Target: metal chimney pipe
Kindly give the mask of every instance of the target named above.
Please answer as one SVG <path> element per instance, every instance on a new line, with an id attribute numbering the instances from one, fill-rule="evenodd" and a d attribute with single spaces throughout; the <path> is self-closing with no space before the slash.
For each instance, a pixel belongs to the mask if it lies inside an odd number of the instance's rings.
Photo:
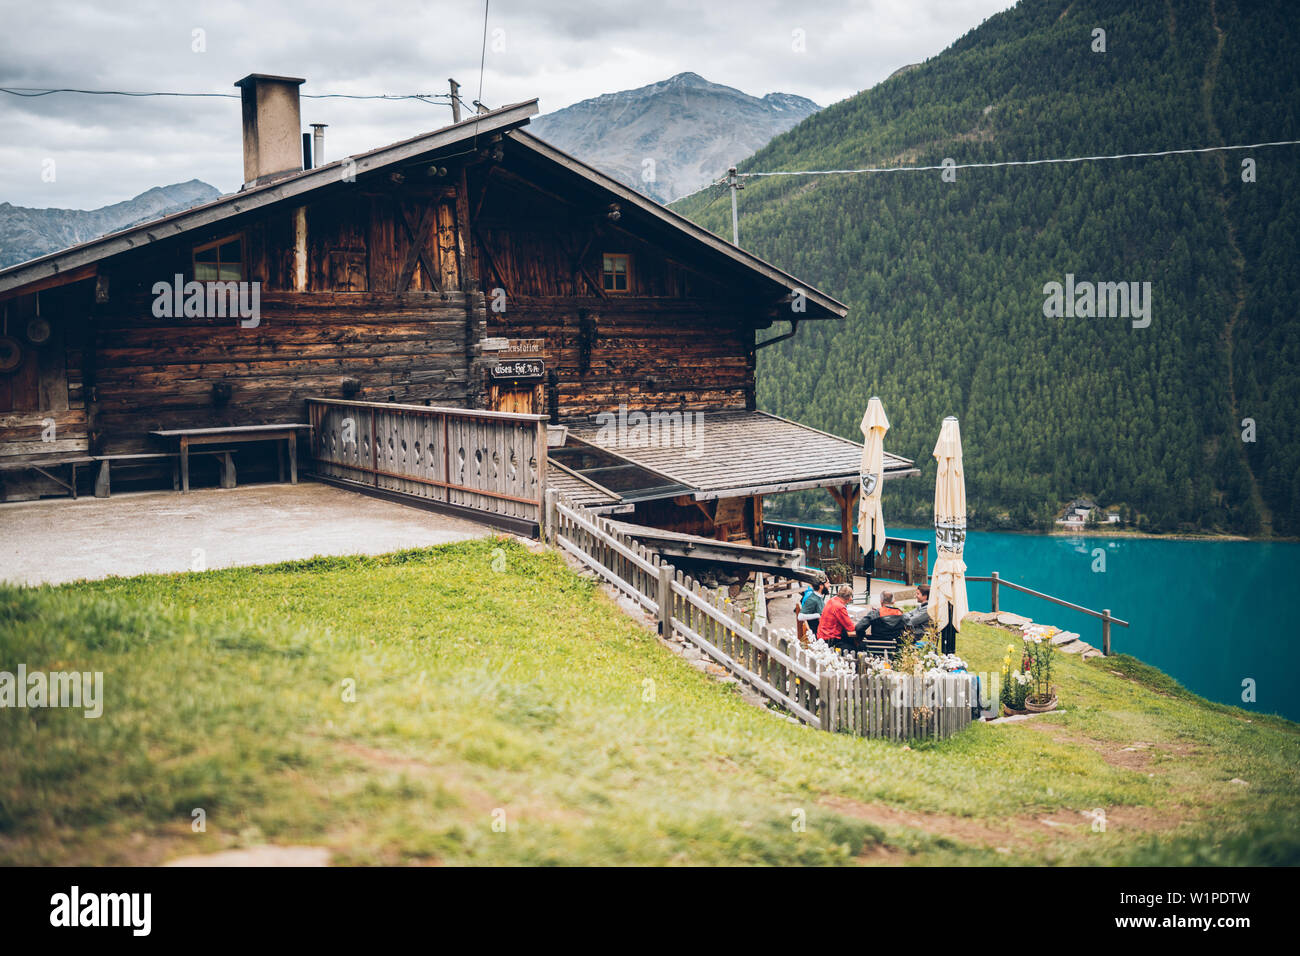
<path id="1" fill-rule="evenodd" d="M 313 160 L 315 166 L 325 165 L 324 131 L 328 124 L 313 123 L 311 124 L 313 131 Z"/>

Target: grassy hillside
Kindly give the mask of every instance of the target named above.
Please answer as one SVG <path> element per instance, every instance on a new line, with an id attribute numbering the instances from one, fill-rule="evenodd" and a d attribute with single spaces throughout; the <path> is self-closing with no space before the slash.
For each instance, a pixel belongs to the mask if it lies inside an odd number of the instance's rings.
<path id="1" fill-rule="evenodd" d="M 888 446 L 934 472 L 930 454 L 944 415 L 962 419 L 972 523 L 1029 528 L 1079 493 L 1128 509 L 1151 531 L 1211 529 L 1300 535 L 1300 259 L 1300 147 L 1081 164 L 962 170 L 948 183 L 936 172 L 749 179 L 740 197 L 741 244 L 850 304 L 847 323 L 809 323 L 791 340 L 758 353 L 761 406 L 853 438 L 869 396 L 881 395 L 893 426 Z M 1300 20 L 1289 0 L 1237 3 L 1232 0 L 1023 0 L 922 65 L 812 116 L 740 165 L 743 171 L 812 170 L 1036 159 L 1300 139 Z M 1151 325 L 1138 329 L 1126 318 L 1045 318 L 1044 287 L 1069 275 L 1088 282 L 1151 282 Z M 677 204 L 681 212 L 730 238 L 727 191 L 717 188 Z M 928 479 L 890 488 L 897 505 L 926 520 Z M 1255 182 L 1243 182 L 1243 158 L 1255 161 Z M 1106 52 L 1092 51 L 1097 28 L 1105 30 Z M 1255 442 L 1242 441 L 1245 418 L 1254 420 Z"/>
<path id="2" fill-rule="evenodd" d="M 187 855 L 266 843 L 328 847 L 336 863 L 1246 863 L 1300 863 L 1300 726 L 1207 703 L 1131 659 L 1063 660 L 1060 681 L 1064 712 L 1017 724 L 979 725 L 942 744 L 901 745 L 815 732 L 743 703 L 735 690 L 691 669 L 551 553 L 535 553 L 510 540 L 488 540 L 378 558 L 339 559 L 28 590 L 0 588 L 0 669 L 103 670 L 107 700 L 99 720 L 62 710 L 0 710 L 0 863 L 153 863 Z M 958 648 L 982 670 L 998 665 L 1008 633 L 971 625 Z M 1105 810 L 1106 832 L 1095 832 L 1082 811 Z M 193 809 L 206 811 L 206 833 L 191 832 Z M 343 700 L 348 679 L 355 680 L 355 703 Z"/>

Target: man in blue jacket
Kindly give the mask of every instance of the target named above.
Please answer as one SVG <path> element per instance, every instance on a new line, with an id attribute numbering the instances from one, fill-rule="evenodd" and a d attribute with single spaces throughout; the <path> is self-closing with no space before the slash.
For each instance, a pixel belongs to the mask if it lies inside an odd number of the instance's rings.
<path id="1" fill-rule="evenodd" d="M 829 584 L 828 580 L 823 580 L 805 589 L 796 611 L 796 621 L 810 629 L 812 634 L 816 635 L 820 621 L 820 617 L 829 593 Z M 802 643 L 803 635 L 802 628 L 796 628 Z"/>

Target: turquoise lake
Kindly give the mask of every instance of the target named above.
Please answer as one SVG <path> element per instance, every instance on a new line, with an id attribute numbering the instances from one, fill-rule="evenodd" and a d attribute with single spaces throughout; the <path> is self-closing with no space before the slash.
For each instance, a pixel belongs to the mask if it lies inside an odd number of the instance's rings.
<path id="1" fill-rule="evenodd" d="M 1073 537 L 969 531 L 964 554 L 970 576 L 986 576 L 996 569 L 1002 578 L 1098 611 L 1108 607 L 1112 615 L 1130 622 L 1130 628 L 1112 626 L 1112 652 L 1129 654 L 1165 671 L 1189 689 L 1211 700 L 1300 720 L 1300 645 L 1288 606 L 1300 599 L 1300 542 L 1170 540 L 1088 536 Z M 1100 620 L 1002 587 L 999 607 L 1080 634 L 1083 640 L 1101 648 Z M 990 608 L 990 584 L 968 584 L 968 599 L 973 610 Z M 933 570 L 933 529 L 887 528 L 890 536 L 929 541 Z M 1255 681 L 1255 702 L 1243 701 L 1243 680 Z"/>

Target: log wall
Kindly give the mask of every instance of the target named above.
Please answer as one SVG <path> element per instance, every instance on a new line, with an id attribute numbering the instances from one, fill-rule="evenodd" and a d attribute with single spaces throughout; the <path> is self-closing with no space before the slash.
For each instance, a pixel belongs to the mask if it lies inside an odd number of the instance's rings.
<path id="1" fill-rule="evenodd" d="M 537 184 L 480 156 L 464 168 L 415 167 L 321 189 L 304 204 L 287 204 L 151 243 L 100 263 L 97 275 L 40 295 L 56 337 L 27 368 L 0 381 L 0 454 L 26 453 L 36 424 L 53 415 L 69 445 L 38 449 L 106 454 L 156 450 L 151 429 L 302 421 L 308 396 L 476 408 L 509 399 L 490 387 L 488 370 L 497 354 L 480 350 L 483 337 L 538 338 L 553 381 L 538 390 L 537 410 L 572 420 L 619 408 L 703 410 L 753 407 L 755 329 L 764 313 L 732 279 L 724 286 L 670 236 L 642 237 L 601 212 L 600 197 L 575 198 L 553 183 Z M 193 279 L 192 248 L 236 235 L 244 241 L 243 279 L 261 283 L 261 318 L 257 327 L 243 328 L 237 318 L 154 317 L 154 283 Z M 606 252 L 631 256 L 629 289 L 615 294 L 601 288 L 601 261 Z M 35 298 L 10 296 L 3 304 L 19 323 Z"/>

